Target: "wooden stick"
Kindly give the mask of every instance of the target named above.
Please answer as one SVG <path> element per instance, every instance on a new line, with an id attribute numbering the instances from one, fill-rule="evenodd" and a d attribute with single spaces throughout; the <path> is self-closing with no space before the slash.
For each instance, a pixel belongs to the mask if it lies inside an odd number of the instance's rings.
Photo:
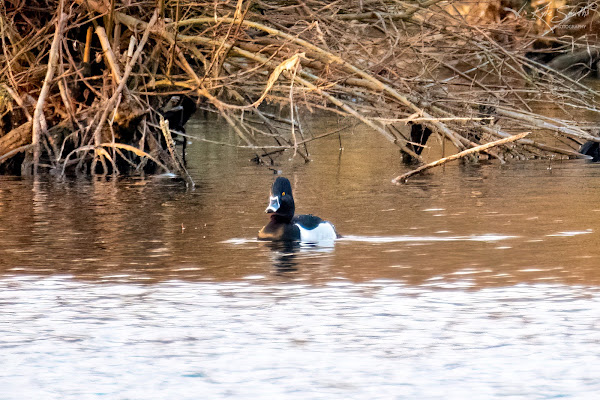
<path id="1" fill-rule="evenodd" d="M 502 107 L 497 107 L 495 112 L 499 115 L 525 122 L 530 124 L 537 128 L 550 130 L 559 132 L 564 135 L 580 138 L 587 141 L 590 140 L 594 140 L 594 136 L 576 127 L 574 128 L 570 126 L 560 125 L 558 121 L 550 118 L 543 119 L 538 116 L 527 115 L 526 113 L 509 110 Z"/>
<path id="2" fill-rule="evenodd" d="M 84 55 L 83 62 L 85 65 L 85 63 L 89 64 L 90 62 L 91 45 L 93 30 L 94 29 L 90 26 L 87 31 L 86 34 L 86 41 L 84 51 Z"/>
<path id="3" fill-rule="evenodd" d="M 0 86 L 0 90 L 5 90 L 12 98 L 18 105 L 22 110 L 24 114 L 28 121 L 32 121 L 33 118 L 27 109 L 23 101 L 23 100 L 12 88 L 6 84 L 1 84 Z"/>
<path id="4" fill-rule="evenodd" d="M 523 145 L 528 146 L 534 147 L 541 150 L 553 153 L 565 155 L 572 158 L 578 158 L 589 159 L 589 156 L 583 154 L 575 150 L 556 147 L 541 143 L 536 142 L 531 139 L 523 139 L 518 142 Z M 508 133 L 503 131 L 496 128 L 492 128 L 487 126 L 481 126 L 482 130 L 496 136 L 503 138 L 512 136 Z"/>
<path id="5" fill-rule="evenodd" d="M 172 158 L 172 163 L 178 170 L 181 175 L 185 181 L 188 188 L 194 188 L 195 184 L 192 178 L 184 166 L 182 159 L 176 151 L 174 143 L 169 128 L 169 121 L 164 119 L 164 117 L 160 114 L 160 127 L 162 132 L 165 139 L 167 148 Z"/>
<path id="6" fill-rule="evenodd" d="M 430 117 L 427 113 L 423 113 L 421 109 L 409 102 L 406 98 L 390 87 L 385 85 L 375 78 L 353 66 L 342 59 L 313 45 L 308 42 L 261 24 L 244 21 L 237 21 L 231 18 L 219 18 L 219 21 L 226 23 L 241 23 L 247 26 L 265 31 L 279 36 L 315 51 L 322 52 L 321 56 L 329 62 L 337 63 L 347 67 L 352 72 L 364 77 L 380 90 L 387 91 L 397 100 L 410 107 L 413 111 L 421 113 L 426 117 Z M 398 145 L 402 150 L 418 160 L 422 160 L 420 156 L 399 141 L 382 127 L 362 115 L 354 109 L 300 76 L 294 76 L 295 80 L 312 91 L 324 97 L 333 104 L 350 114 L 381 134 L 390 141 Z M 231 46 L 233 51 L 245 57 L 275 68 L 279 65 L 263 55 L 250 52 L 235 46 Z M 144 22 L 130 16 L 116 12 L 115 14 L 118 20 L 132 29 L 145 26 Z M 182 42 L 206 44 L 219 44 L 213 40 L 198 36 L 179 35 Z M 205 96 L 217 109 L 222 110 L 225 105 L 211 95 L 204 89 L 198 89 L 199 94 Z M 209 22 L 214 22 L 214 18 L 197 18 L 176 23 L 176 27 Z M 434 124 L 447 136 L 453 138 L 452 132 L 442 123 L 436 122 Z M 174 44 L 173 35 L 165 30 L 154 32 Z M 203 83 L 191 68 L 184 68 L 197 82 L 201 88 Z M 183 53 L 179 52 L 178 57 L 183 58 L 182 63 L 185 67 L 189 65 L 183 57 Z M 456 147 L 465 148 L 460 142 L 455 142 Z M 224 115 L 225 119 L 229 121 L 228 117 Z M 318 81 L 319 77 L 313 77 Z M 236 108 L 228 105 L 226 106 Z"/>
<path id="7" fill-rule="evenodd" d="M 36 176 L 41 152 L 40 145 L 40 140 L 41 136 L 45 131 L 41 128 L 45 125 L 43 109 L 49 92 L 51 83 L 54 77 L 55 70 L 58 60 L 58 56 L 59 46 L 62 41 L 62 35 L 64 27 L 66 23 L 67 17 L 66 13 L 61 13 L 56 26 L 56 30 L 50 50 L 48 67 L 42 88 L 34 111 L 32 131 L 33 159 L 33 174 Z M 29 174 L 29 163 L 24 163 L 25 174 Z"/>
<path id="8" fill-rule="evenodd" d="M 406 11 L 397 13 L 378 13 L 373 11 L 369 12 L 350 14 L 339 14 L 335 15 L 335 19 L 346 20 L 364 20 L 373 19 L 378 17 L 395 20 L 398 19 L 407 20 L 418 11 L 426 8 L 444 0 L 431 0 L 424 2 L 417 5 L 409 5 L 414 8 L 410 11 Z"/>
<path id="9" fill-rule="evenodd" d="M 491 142 L 465 150 L 448 157 L 442 158 L 436 161 L 424 165 L 414 170 L 408 172 L 393 179 L 392 183 L 396 184 L 401 183 L 405 183 L 409 177 L 423 171 L 443 164 L 447 162 L 462 158 L 468 155 L 501 145 L 519 140 L 526 136 L 531 132 L 524 132 L 519 134 L 506 138 Z"/>
<path id="10" fill-rule="evenodd" d="M 139 58 L 149 36 L 151 30 L 158 18 L 158 12 L 155 11 L 151 19 L 147 25 L 141 40 L 140 41 L 138 48 L 126 66 L 124 74 L 117 88 L 105 106 L 104 110 L 93 135 L 95 141 L 95 145 L 99 148 L 101 139 L 101 131 L 107 119 L 108 113 L 112 111 L 121 93 L 125 87 L 127 80 L 133 69 L 133 67 Z M 63 174 L 64 172 L 64 166 L 63 168 Z"/>
<path id="11" fill-rule="evenodd" d="M 149 159 L 155 163 L 165 171 L 170 172 L 169 168 L 162 163 L 151 155 L 133 146 L 125 144 L 117 143 L 102 143 L 98 146 L 92 145 L 81 146 L 73 150 L 66 156 L 65 161 L 63 165 L 62 171 L 62 175 L 64 175 L 66 166 L 69 159 L 72 155 L 78 152 L 94 150 L 98 148 L 106 147 L 113 148 L 118 148 L 126 150 L 132 152 L 140 157 Z"/>
<path id="12" fill-rule="evenodd" d="M 110 68 L 114 81 L 120 85 L 122 77 L 118 62 L 115 55 L 112 50 L 108 37 L 104 28 L 99 25 L 96 29 L 96 34 L 100 41 L 104 54 L 107 63 Z"/>
<path id="13" fill-rule="evenodd" d="M 0 164 L 1 164 L 6 160 L 12 157 L 16 154 L 20 152 L 27 151 L 33 148 L 33 144 L 28 144 L 16 148 L 1 155 L 0 156 Z"/>
<path id="14" fill-rule="evenodd" d="M 282 38 L 290 42 L 297 44 L 307 51 L 310 51 L 312 56 L 325 63 L 338 65 L 348 72 L 362 78 L 370 83 L 372 87 L 387 94 L 414 112 L 418 113 L 424 117 L 432 119 L 432 125 L 436 127 L 439 132 L 453 141 L 454 145 L 459 149 L 464 148 L 464 145 L 456 140 L 454 132 L 443 123 L 434 119 L 431 115 L 412 102 L 404 95 L 394 88 L 384 83 L 376 77 L 352 64 L 344 59 L 305 40 L 259 23 L 246 20 L 242 21 L 237 21 L 233 18 L 223 17 L 217 20 L 223 23 L 237 24 L 242 24 L 248 27 L 261 30 L 268 33 Z M 200 18 L 194 18 L 178 22 L 175 26 L 181 26 L 208 23 L 215 23 L 216 19 L 212 17 L 202 17 Z M 418 160 L 422 158 L 402 144 L 401 149 Z M 180 35 L 182 42 L 203 39 L 197 36 L 192 37 Z M 244 56 L 253 53 L 247 52 L 243 53 L 237 46 L 233 46 L 233 50 Z M 389 134 L 376 127 L 369 125 L 389 139 Z M 394 137 L 392 142 L 397 143 Z"/>

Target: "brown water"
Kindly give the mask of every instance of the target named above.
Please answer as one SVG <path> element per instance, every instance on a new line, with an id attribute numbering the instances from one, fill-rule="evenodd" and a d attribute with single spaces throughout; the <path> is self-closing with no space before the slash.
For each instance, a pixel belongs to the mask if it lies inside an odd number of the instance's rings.
<path id="1" fill-rule="evenodd" d="M 192 191 L 170 178 L 87 180 L 61 182 L 0 177 L 0 364 L 0 399 L 119 399 L 276 398 L 280 399 L 499 398 L 593 398 L 600 390 L 600 254 L 597 225 L 600 221 L 600 166 L 579 161 L 496 164 L 466 167 L 456 164 L 413 179 L 408 186 L 392 186 L 389 180 L 405 170 L 396 152 L 375 135 L 359 130 L 343 134 L 341 153 L 337 136 L 310 150 L 314 162 L 280 159 L 277 168 L 292 181 L 298 213 L 313 213 L 333 222 L 344 237 L 332 247 L 299 246 L 286 248 L 255 241 L 256 232 L 269 219 L 264 213 L 274 172 L 248 163 L 251 152 L 197 141 L 189 147 L 188 162 L 198 188 Z M 223 141 L 224 132 L 217 122 L 196 122 L 188 130 L 201 137 Z M 331 129 L 336 121 L 321 120 L 314 129 Z"/>

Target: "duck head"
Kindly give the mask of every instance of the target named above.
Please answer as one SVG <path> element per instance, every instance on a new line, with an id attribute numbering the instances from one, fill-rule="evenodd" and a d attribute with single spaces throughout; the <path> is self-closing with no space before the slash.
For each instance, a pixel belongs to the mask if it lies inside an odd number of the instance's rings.
<path id="1" fill-rule="evenodd" d="M 272 185 L 269 204 L 265 211 L 267 213 L 272 213 L 273 216 L 281 220 L 291 221 L 294 215 L 295 209 L 294 198 L 293 200 L 291 184 L 288 179 L 283 177 L 278 177 Z"/>

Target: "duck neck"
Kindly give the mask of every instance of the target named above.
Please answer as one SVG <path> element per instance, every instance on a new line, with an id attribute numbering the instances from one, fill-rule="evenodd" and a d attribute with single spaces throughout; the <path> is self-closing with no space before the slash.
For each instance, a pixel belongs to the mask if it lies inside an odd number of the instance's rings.
<path id="1" fill-rule="evenodd" d="M 289 223 L 291 222 L 293 218 L 293 213 L 292 215 L 275 213 L 271 215 L 271 220 L 272 222 L 281 224 L 282 223 Z"/>

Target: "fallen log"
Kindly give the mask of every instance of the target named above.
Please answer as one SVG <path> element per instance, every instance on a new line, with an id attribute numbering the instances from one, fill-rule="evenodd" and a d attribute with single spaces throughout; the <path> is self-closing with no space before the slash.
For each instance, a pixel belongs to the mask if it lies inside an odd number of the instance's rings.
<path id="1" fill-rule="evenodd" d="M 583 65 L 587 65 L 591 67 L 594 64 L 600 59 L 600 49 L 594 48 L 589 48 L 576 51 L 561 55 L 558 56 L 547 64 L 549 67 L 558 71 L 563 71 L 573 67 L 577 67 Z"/>

